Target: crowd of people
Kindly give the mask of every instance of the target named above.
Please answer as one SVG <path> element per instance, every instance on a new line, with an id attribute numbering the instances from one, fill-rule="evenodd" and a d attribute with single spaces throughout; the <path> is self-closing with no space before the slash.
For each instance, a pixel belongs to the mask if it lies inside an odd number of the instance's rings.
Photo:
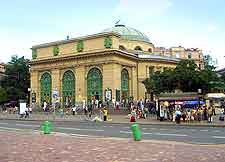
<path id="1" fill-rule="evenodd" d="M 208 108 L 205 104 L 204 106 L 202 105 L 198 107 L 188 108 L 185 107 L 180 105 L 176 106 L 171 105 L 169 106 L 161 106 L 160 113 L 160 121 L 167 120 L 174 121 L 178 123 L 183 122 L 191 122 L 196 121 L 201 122 L 199 121 L 205 120 L 211 123 L 212 121 L 213 123 L 213 116 L 217 115 L 216 114 L 216 110 L 214 106 L 209 106 Z M 220 116 L 219 120 L 224 121 L 224 109 L 220 109 Z"/>

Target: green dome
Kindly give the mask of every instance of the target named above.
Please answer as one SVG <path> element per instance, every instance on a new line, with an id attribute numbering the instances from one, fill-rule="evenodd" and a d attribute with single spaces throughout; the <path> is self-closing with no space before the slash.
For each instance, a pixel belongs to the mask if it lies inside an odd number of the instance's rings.
<path id="1" fill-rule="evenodd" d="M 124 25 L 115 25 L 115 27 L 109 28 L 102 31 L 105 32 L 115 32 L 121 35 L 121 38 L 129 40 L 134 40 L 141 41 L 150 42 L 150 41 L 147 36 L 142 33 L 139 31 L 133 28 L 127 27 Z"/>

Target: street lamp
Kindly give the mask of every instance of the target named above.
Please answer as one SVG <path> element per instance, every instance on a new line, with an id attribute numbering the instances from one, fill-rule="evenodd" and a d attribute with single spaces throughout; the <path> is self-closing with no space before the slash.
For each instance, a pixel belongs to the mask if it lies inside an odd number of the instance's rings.
<path id="1" fill-rule="evenodd" d="M 200 99 L 202 91 L 202 89 L 198 89 L 198 108 L 200 108 Z"/>

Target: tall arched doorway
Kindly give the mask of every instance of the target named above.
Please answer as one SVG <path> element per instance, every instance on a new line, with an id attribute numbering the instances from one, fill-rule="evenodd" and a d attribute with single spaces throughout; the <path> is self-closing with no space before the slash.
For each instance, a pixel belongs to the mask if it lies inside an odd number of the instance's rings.
<path id="1" fill-rule="evenodd" d="M 121 98 L 127 100 L 129 96 L 129 74 L 127 70 L 125 69 L 124 68 L 121 72 Z"/>
<path id="2" fill-rule="evenodd" d="M 52 86 L 52 82 L 51 75 L 49 73 L 45 72 L 41 77 L 40 84 L 41 84 L 40 88 L 41 104 L 45 103 L 43 102 L 46 101 L 47 103 L 51 103 L 51 98 Z"/>
<path id="3" fill-rule="evenodd" d="M 102 100 L 102 76 L 101 71 L 97 68 L 93 68 L 88 72 L 87 81 L 87 97 L 88 101 L 91 101 L 92 98 L 95 97 L 95 99 L 100 100 Z"/>
<path id="4" fill-rule="evenodd" d="M 75 104 L 75 77 L 73 72 L 69 70 L 65 72 L 63 76 L 62 83 L 62 90 L 63 102 L 63 106 L 66 107 L 71 106 Z"/>

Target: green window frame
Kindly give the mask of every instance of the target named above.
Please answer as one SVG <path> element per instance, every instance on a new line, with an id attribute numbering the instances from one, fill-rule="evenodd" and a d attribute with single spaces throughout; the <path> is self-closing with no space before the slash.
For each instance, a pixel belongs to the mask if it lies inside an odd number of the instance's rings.
<path id="1" fill-rule="evenodd" d="M 65 72 L 63 76 L 62 83 L 62 90 L 63 100 L 63 104 L 64 108 L 66 106 L 74 106 L 75 104 L 75 78 L 74 73 L 70 70 L 69 70 Z"/>
<path id="2" fill-rule="evenodd" d="M 45 101 L 50 104 L 51 102 L 51 97 L 52 99 L 51 93 L 52 95 L 52 80 L 51 76 L 48 72 L 44 72 L 46 73 L 42 74 L 40 82 L 40 92 L 41 100 L 41 104 L 45 103 L 43 102 Z"/>
<path id="3" fill-rule="evenodd" d="M 129 74 L 127 70 L 125 69 L 124 68 L 121 72 L 121 91 L 122 99 L 128 99 L 129 95 Z"/>
<path id="4" fill-rule="evenodd" d="M 87 94 L 88 102 L 90 102 L 93 96 L 94 97 L 95 95 L 95 98 L 102 101 L 102 75 L 101 71 L 97 68 L 93 68 L 89 70 L 87 77 Z"/>

